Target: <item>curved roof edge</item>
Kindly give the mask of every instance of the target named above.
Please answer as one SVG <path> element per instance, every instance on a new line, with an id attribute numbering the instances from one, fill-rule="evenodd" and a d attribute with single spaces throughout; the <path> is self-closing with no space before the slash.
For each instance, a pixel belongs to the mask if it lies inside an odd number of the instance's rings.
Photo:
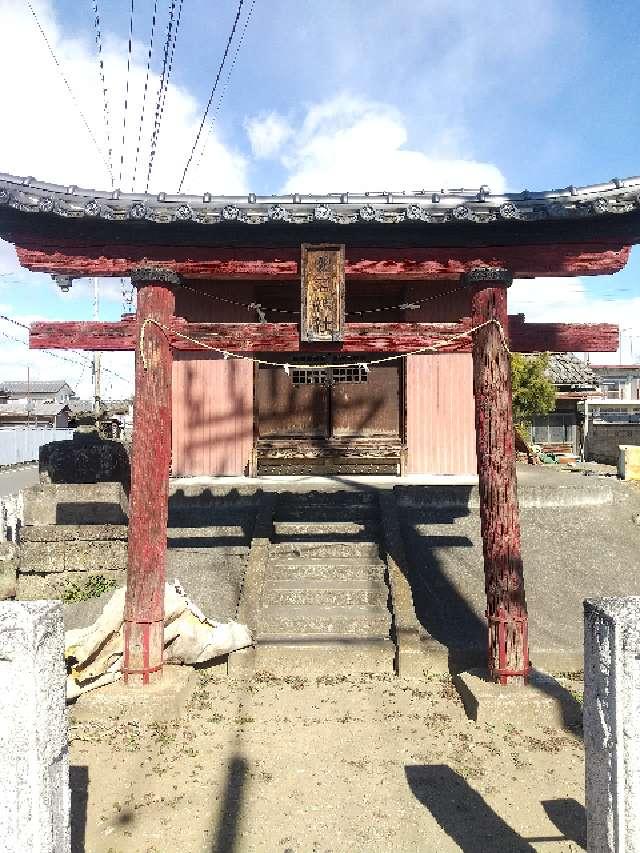
<path id="1" fill-rule="evenodd" d="M 191 221 L 205 225 L 236 222 L 249 225 L 282 222 L 301 224 L 318 222 L 348 225 L 365 222 L 388 224 L 412 222 L 433 224 L 451 222 L 483 223 L 510 220 L 533 221 L 587 217 L 629 213 L 640 210 L 640 177 L 614 179 L 607 183 L 539 192 L 492 194 L 486 185 L 476 189 L 449 189 L 409 192 L 384 192 L 272 195 L 187 195 L 124 193 L 119 190 L 105 191 L 45 183 L 32 178 L 0 173 L 0 209 L 4 206 L 27 212 L 56 215 L 61 217 L 115 220 L 133 220 L 163 223 Z"/>

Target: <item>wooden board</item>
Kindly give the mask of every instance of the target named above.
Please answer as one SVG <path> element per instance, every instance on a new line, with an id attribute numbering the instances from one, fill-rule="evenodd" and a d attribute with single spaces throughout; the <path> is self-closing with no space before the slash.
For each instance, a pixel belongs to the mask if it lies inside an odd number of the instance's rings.
<path id="1" fill-rule="evenodd" d="M 318 245 L 302 244 L 301 249 L 301 317 L 300 340 L 309 342 L 338 341 L 343 340 L 345 320 L 345 245 Z"/>

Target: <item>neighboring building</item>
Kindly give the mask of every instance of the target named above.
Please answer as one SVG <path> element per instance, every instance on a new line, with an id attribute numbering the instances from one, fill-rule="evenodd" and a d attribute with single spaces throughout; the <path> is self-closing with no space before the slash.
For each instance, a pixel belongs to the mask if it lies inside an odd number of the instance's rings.
<path id="1" fill-rule="evenodd" d="M 0 428 L 19 426 L 34 426 L 58 428 L 63 429 L 69 427 L 69 415 L 70 411 L 68 405 L 55 402 L 48 402 L 34 401 L 30 403 L 10 402 L 0 406 Z"/>
<path id="2" fill-rule="evenodd" d="M 40 401 L 66 404 L 78 397 L 65 380 L 60 380 L 32 381 L 0 381 L 0 405 L 14 402 Z"/>
<path id="3" fill-rule="evenodd" d="M 580 455 L 583 438 L 583 427 L 584 417 L 580 409 L 585 400 L 600 395 L 598 379 L 591 366 L 572 354 L 550 354 L 548 374 L 556 389 L 556 406 L 552 413 L 534 418 L 531 429 L 532 441 L 547 452 L 567 452 Z"/>
<path id="4" fill-rule="evenodd" d="M 611 400 L 640 400 L 640 364 L 630 365 L 590 365 L 598 378 L 598 383 L 602 397 Z"/>
<path id="5" fill-rule="evenodd" d="M 621 400 L 598 397 L 586 400 L 580 406 L 584 420 L 584 460 L 614 465 L 618 464 L 619 446 L 628 444 L 635 445 L 640 444 L 640 400 L 634 399 Z"/>

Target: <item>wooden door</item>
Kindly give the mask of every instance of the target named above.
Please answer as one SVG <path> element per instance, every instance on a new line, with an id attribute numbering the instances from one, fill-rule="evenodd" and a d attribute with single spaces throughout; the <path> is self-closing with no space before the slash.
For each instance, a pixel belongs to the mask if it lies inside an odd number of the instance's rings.
<path id="1" fill-rule="evenodd" d="M 329 391 L 324 370 L 297 370 L 291 367 L 289 375 L 281 367 L 261 366 L 258 371 L 256 392 L 257 398 L 259 434 L 260 438 L 301 437 L 327 438 L 329 434 Z"/>
<path id="2" fill-rule="evenodd" d="M 331 377 L 331 399 L 330 403 L 331 421 L 331 433 L 332 437 L 367 436 L 400 436 L 400 384 L 398 363 L 393 362 L 374 367 L 367 371 L 359 365 L 342 368 L 333 368 L 330 373 Z"/>

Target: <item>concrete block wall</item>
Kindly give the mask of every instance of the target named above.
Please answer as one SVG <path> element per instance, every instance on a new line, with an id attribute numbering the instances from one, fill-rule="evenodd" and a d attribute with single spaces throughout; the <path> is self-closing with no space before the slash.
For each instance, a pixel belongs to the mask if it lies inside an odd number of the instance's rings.
<path id="1" fill-rule="evenodd" d="M 87 485 L 64 484 L 35 486 L 24 490 L 17 563 L 16 598 L 24 600 L 36 600 L 46 598 L 60 598 L 70 583 L 83 583 L 92 575 L 100 575 L 122 586 L 126 580 L 127 558 L 127 498 L 120 483 L 99 483 Z"/>
<path id="2" fill-rule="evenodd" d="M 633 445 L 640 444 L 640 424 L 603 423 L 590 425 L 585 441 L 585 459 L 603 464 L 618 465 L 620 445 Z"/>

